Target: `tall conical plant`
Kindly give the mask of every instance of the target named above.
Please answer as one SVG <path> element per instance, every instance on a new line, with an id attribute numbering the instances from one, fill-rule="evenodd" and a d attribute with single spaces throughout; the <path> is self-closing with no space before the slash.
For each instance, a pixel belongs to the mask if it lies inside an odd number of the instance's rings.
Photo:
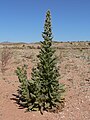
<path id="1" fill-rule="evenodd" d="M 59 106 L 59 105 L 64 102 L 62 98 L 62 94 L 64 91 L 63 85 L 59 83 L 59 75 L 60 77 L 58 70 L 56 66 L 57 62 L 56 58 L 54 54 L 56 49 L 52 48 L 52 41 L 53 37 L 52 36 L 51 19 L 50 11 L 48 10 L 46 14 L 46 17 L 44 27 L 44 32 L 42 34 L 43 39 L 45 39 L 41 42 L 41 46 L 40 51 L 38 56 L 39 62 L 37 65 L 37 67 L 32 69 L 31 80 L 27 80 L 26 74 L 25 72 L 25 79 L 23 80 L 20 79 L 21 76 L 24 76 L 19 73 L 24 73 L 19 71 L 18 74 L 17 73 L 19 79 L 22 84 L 20 84 L 25 86 L 21 88 L 25 88 L 25 90 L 23 89 L 20 90 L 23 91 L 24 91 L 24 101 L 26 104 L 28 108 L 28 110 L 40 110 L 42 114 L 43 109 L 44 110 L 55 110 L 60 107 Z M 21 93 L 23 93 L 22 91 Z"/>
<path id="2" fill-rule="evenodd" d="M 37 103 L 37 107 L 38 106 L 40 110 L 45 110 L 52 109 L 58 107 L 61 101 L 61 93 L 65 91 L 64 90 L 61 84 L 59 84 L 58 77 L 59 79 L 59 74 L 58 70 L 56 66 L 57 61 L 55 60 L 57 59 L 54 54 L 55 52 L 55 51 L 52 47 L 52 34 L 51 21 L 51 17 L 49 9 L 46 14 L 46 18 L 44 26 L 44 33 L 43 31 L 42 36 L 44 40 L 45 41 L 41 42 L 41 48 L 38 56 L 39 60 L 39 63 L 37 65 L 36 71 L 32 73 L 33 75 L 32 80 L 36 82 L 36 84 L 37 88 L 35 92 L 34 92 L 36 97 L 35 99 L 35 103 Z"/>

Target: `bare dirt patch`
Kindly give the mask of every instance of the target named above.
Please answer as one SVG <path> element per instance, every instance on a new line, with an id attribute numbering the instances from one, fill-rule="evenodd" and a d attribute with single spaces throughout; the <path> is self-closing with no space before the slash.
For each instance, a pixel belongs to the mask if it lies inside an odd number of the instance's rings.
<path id="1" fill-rule="evenodd" d="M 4 74 L 4 76 L 1 71 L 0 74 L 0 120 L 90 120 L 90 48 L 88 45 L 88 43 L 76 43 L 78 44 L 72 43 L 73 44 L 67 43 L 58 43 L 60 44 L 55 44 L 54 47 L 56 47 L 56 54 L 58 57 L 58 64 L 57 64 L 61 75 L 60 78 L 60 82 L 62 82 L 64 83 L 66 87 L 65 102 L 65 107 L 62 112 L 56 113 L 44 112 L 44 114 L 42 115 L 38 112 L 26 112 L 25 113 L 26 109 L 21 109 L 19 105 L 16 102 L 16 98 L 13 94 L 17 95 L 18 85 L 19 87 L 19 82 L 15 73 L 17 66 L 22 66 L 23 64 L 27 64 L 28 66 L 28 77 L 30 80 L 30 75 L 32 67 L 36 64 L 38 60 L 37 60 L 36 56 L 40 50 L 36 48 L 40 45 L 34 45 L 34 48 L 30 49 L 32 48 L 26 47 L 30 45 L 26 44 L 23 46 L 22 44 L 18 45 L 18 49 L 14 44 L 8 46 L 12 51 L 12 59 L 11 57 L 6 67 L 7 69 Z M 31 46 L 33 45 L 32 43 Z"/>

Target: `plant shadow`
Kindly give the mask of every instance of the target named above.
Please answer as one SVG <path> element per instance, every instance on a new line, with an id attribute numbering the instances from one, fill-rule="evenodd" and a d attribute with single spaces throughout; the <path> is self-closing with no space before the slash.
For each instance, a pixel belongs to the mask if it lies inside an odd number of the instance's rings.
<path id="1" fill-rule="evenodd" d="M 21 104 L 23 103 L 20 103 L 20 99 L 21 100 L 20 96 L 16 94 L 12 94 L 13 97 L 9 99 L 15 101 L 14 103 L 15 103 L 19 106 L 18 109 L 23 109 L 27 107 Z"/>

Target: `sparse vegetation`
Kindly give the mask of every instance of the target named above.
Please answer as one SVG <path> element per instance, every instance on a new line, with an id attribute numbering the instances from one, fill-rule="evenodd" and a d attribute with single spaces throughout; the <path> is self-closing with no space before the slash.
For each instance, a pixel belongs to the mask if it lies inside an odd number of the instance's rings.
<path id="1" fill-rule="evenodd" d="M 8 63 L 12 56 L 12 52 L 10 51 L 11 50 L 6 47 L 5 46 L 2 50 L 1 55 L 1 70 L 2 74 L 4 74 L 6 70 L 6 67 Z"/>
<path id="2" fill-rule="evenodd" d="M 26 46 L 30 49 L 35 49 L 35 47 L 33 46 Z"/>

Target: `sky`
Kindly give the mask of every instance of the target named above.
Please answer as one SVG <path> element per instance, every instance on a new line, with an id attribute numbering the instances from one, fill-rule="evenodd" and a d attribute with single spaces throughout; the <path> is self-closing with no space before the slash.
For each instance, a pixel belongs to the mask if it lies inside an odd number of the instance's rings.
<path id="1" fill-rule="evenodd" d="M 44 24 L 46 12 L 48 10 L 52 11 L 51 12 L 52 24 L 53 40 L 56 41 L 90 41 L 90 0 L 0 0 L 0 42 L 6 42 L 4 41 L 13 42 L 30 42 L 28 43 L 37 42 L 43 40 L 42 35 Z"/>

